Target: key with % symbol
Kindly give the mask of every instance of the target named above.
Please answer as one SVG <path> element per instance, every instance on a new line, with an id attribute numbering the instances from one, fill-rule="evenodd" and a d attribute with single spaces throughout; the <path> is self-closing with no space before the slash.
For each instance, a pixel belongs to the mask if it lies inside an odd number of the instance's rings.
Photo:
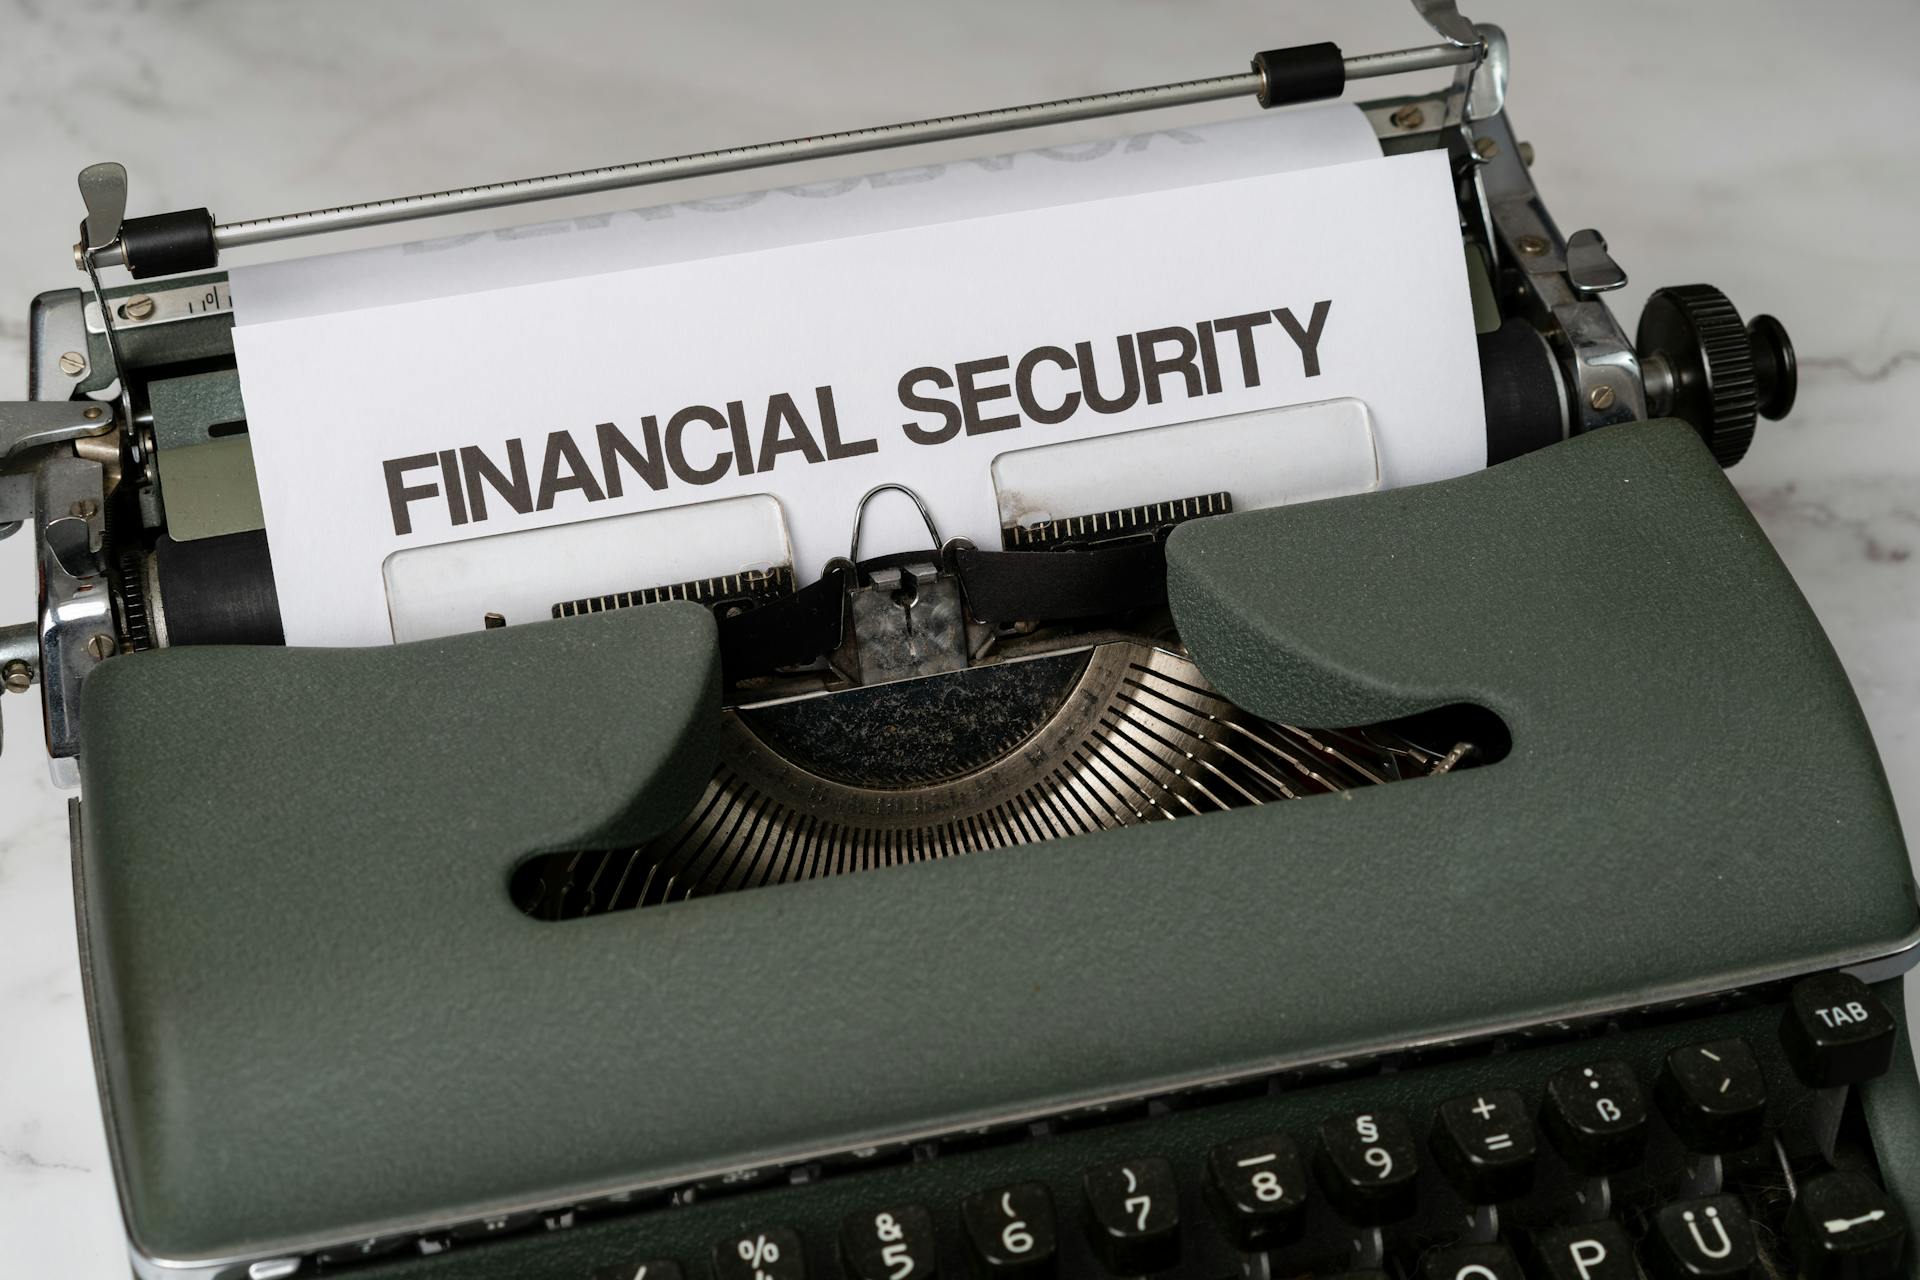
<path id="1" fill-rule="evenodd" d="M 723 1260 L 727 1265 L 716 1267 L 724 1280 L 802 1280 L 804 1261 L 798 1238 L 786 1230 L 767 1230 L 744 1235 L 720 1247 L 717 1260 Z"/>

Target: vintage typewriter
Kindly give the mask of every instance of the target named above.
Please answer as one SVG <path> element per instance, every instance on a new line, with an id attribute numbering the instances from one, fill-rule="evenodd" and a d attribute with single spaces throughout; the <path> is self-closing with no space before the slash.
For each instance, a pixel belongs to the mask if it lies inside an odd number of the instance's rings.
<path id="1" fill-rule="evenodd" d="M 103 1109 L 137 1275 L 159 1277 L 618 1277 L 624 1280 L 926 1280 L 931 1277 L 1368 1275 L 1463 1280 L 1916 1275 L 1911 1233 L 1920 1205 L 1920 1101 L 1899 983 L 1920 952 L 1920 910 L 1888 788 L 1846 676 L 1795 585 L 1721 473 L 1794 398 L 1794 354 L 1782 328 L 1701 285 L 1659 290 L 1629 337 L 1603 299 L 1626 279 L 1597 233 L 1556 228 L 1505 111 L 1506 39 L 1439 0 L 1420 0 L 1437 44 L 1358 58 L 1325 44 L 1269 51 L 1236 76 L 254 222 L 218 224 L 203 210 L 129 219 L 118 165 L 85 170 L 80 288 L 33 301 L 30 401 L 0 406 L 0 521 L 31 525 L 40 563 L 38 623 L 3 633 L 7 687 L 39 686 L 55 775 L 72 783 L 75 898 Z M 1490 467 L 1456 481 L 1262 510 L 1234 510 L 1233 488 L 1007 529 L 1004 544 L 835 562 L 817 583 L 780 575 L 652 584 L 552 606 L 557 619 L 363 651 L 282 647 L 218 251 L 293 235 L 1240 95 L 1270 106 L 1341 95 L 1348 79 L 1450 70 L 1432 93 L 1363 104 L 1387 152 L 1437 148 L 1451 159 L 1479 332 Z"/>

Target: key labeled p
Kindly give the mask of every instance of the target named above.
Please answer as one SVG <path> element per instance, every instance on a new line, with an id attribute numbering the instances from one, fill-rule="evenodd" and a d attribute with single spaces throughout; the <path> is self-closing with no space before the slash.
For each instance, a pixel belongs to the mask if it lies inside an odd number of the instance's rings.
<path id="1" fill-rule="evenodd" d="M 1608 1257 L 1608 1251 L 1604 1243 L 1597 1239 L 1588 1238 L 1571 1241 L 1568 1245 L 1569 1257 L 1579 1274 L 1581 1280 L 1594 1280 L 1605 1273 L 1598 1270 Z"/>

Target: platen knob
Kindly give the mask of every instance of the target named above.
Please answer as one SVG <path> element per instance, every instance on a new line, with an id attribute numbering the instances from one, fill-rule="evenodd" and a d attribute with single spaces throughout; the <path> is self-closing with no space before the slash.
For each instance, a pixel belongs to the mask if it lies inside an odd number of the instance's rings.
<path id="1" fill-rule="evenodd" d="M 1636 341 L 1643 365 L 1650 415 L 1677 416 L 1697 429 L 1723 467 L 1731 467 L 1747 453 L 1759 415 L 1777 421 L 1791 410 L 1797 389 L 1797 367 L 1792 343 L 1780 321 L 1762 314 L 1746 325 L 1724 293 L 1712 286 L 1700 284 L 1663 288 L 1650 296 L 1640 319 Z"/>

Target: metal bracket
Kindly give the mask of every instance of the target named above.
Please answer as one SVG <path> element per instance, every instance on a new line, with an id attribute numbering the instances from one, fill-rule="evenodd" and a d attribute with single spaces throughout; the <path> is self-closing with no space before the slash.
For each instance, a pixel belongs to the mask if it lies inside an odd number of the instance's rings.
<path id="1" fill-rule="evenodd" d="M 67 401 L 46 400 L 42 401 L 0 402 L 0 466 L 29 449 L 102 434 L 114 429 L 115 420 L 108 406 L 87 400 Z"/>
<path id="2" fill-rule="evenodd" d="M 1468 121 L 1497 115 L 1503 107 L 1507 74 L 1505 36 L 1497 27 L 1478 27 L 1461 14 L 1454 0 L 1411 0 L 1424 22 L 1456 48 L 1472 51 L 1472 57 L 1457 67 L 1453 87 L 1448 97 L 1447 120 L 1449 124 L 1463 124 Z M 1490 66 L 1495 45 L 1498 49 L 1498 67 Z"/>
<path id="3" fill-rule="evenodd" d="M 88 671 L 118 650 L 108 580 L 98 560 L 104 526 L 104 473 L 101 463 L 57 454 L 42 461 L 37 469 L 34 505 L 41 587 L 39 628 L 40 670 L 50 767 L 57 785 L 78 786 L 80 683 Z"/>
<path id="4" fill-rule="evenodd" d="M 1646 399 L 1639 356 L 1628 336 L 1598 294 L 1625 283 L 1625 274 L 1606 251 L 1604 238 L 1594 231 L 1577 232 L 1570 240 L 1559 231 L 1532 181 L 1505 114 L 1474 124 L 1474 151 L 1480 161 L 1471 177 L 1485 195 L 1490 243 L 1496 247 L 1500 269 L 1516 274 L 1527 318 L 1546 335 L 1560 361 L 1568 385 L 1572 433 L 1646 418 Z"/>
<path id="5" fill-rule="evenodd" d="M 30 308 L 29 339 L 28 399 L 68 401 L 77 393 L 103 388 L 116 373 L 107 367 L 97 369 L 83 317 L 84 297 L 78 289 L 45 292 L 35 298 Z"/>
<path id="6" fill-rule="evenodd" d="M 866 685 L 962 669 L 968 660 L 965 618 L 957 579 L 930 562 L 875 569 L 868 584 L 849 593 L 860 682 Z"/>

